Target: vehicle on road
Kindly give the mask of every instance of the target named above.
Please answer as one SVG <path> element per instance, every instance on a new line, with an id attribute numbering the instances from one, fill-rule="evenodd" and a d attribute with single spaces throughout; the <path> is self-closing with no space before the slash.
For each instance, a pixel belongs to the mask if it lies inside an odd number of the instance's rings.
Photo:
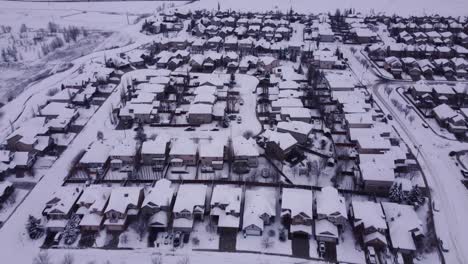
<path id="1" fill-rule="evenodd" d="M 369 264 L 378 264 L 378 260 L 374 247 L 369 246 L 368 248 L 367 246 L 367 252 L 366 257 Z"/>
<path id="2" fill-rule="evenodd" d="M 174 247 L 178 247 L 180 245 L 181 239 L 181 232 L 176 232 L 174 236 L 174 238 L 173 243 Z"/>
<path id="3" fill-rule="evenodd" d="M 422 123 L 422 126 L 425 128 L 429 128 L 429 125 L 426 123 Z"/>
<path id="4" fill-rule="evenodd" d="M 239 125 L 242 121 L 242 120 L 241 116 L 238 116 L 237 118 L 237 122 Z"/>

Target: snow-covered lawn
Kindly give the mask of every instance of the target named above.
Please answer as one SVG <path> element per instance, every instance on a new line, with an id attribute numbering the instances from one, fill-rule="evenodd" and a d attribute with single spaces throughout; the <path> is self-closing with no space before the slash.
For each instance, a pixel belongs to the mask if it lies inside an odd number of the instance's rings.
<path id="1" fill-rule="evenodd" d="M 255 251 L 262 252 L 274 253 L 283 254 L 292 254 L 291 240 L 287 239 L 284 241 L 280 241 L 278 236 L 280 231 L 282 228 L 281 224 L 275 222 L 269 226 L 265 226 L 265 228 L 262 236 L 248 236 L 244 237 L 243 233 L 239 232 L 237 236 L 236 247 L 237 250 Z M 271 235 L 270 232 L 274 232 Z"/>

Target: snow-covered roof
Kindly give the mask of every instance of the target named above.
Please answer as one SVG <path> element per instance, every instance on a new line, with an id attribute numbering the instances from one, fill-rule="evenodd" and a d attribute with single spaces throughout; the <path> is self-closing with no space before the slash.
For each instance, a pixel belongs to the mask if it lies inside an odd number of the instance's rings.
<path id="1" fill-rule="evenodd" d="M 237 187 L 230 185 L 216 185 L 213 189 L 210 205 L 212 206 L 217 206 L 221 205 L 226 206 L 224 213 L 220 214 L 220 210 L 212 210 L 210 215 L 217 215 L 221 216 L 228 212 L 240 213 L 241 198 L 242 194 L 242 187 Z"/>
<path id="2" fill-rule="evenodd" d="M 454 117 L 458 115 L 458 113 L 449 106 L 446 104 L 442 104 L 434 108 L 433 109 L 434 114 L 441 120 L 446 120 Z"/>
<path id="3" fill-rule="evenodd" d="M 191 140 L 187 138 L 181 137 L 182 138 L 177 138 L 172 144 L 171 150 L 170 151 L 170 155 L 196 155 L 197 151 L 197 144 Z"/>
<path id="4" fill-rule="evenodd" d="M 313 213 L 312 191 L 310 190 L 289 188 L 282 188 L 282 203 L 281 207 L 282 211 L 286 210 L 290 210 L 291 219 L 297 215 L 302 214 L 312 219 L 313 216 L 312 211 Z"/>
<path id="5" fill-rule="evenodd" d="M 364 228 L 366 229 L 370 227 L 374 227 L 374 228 L 383 230 L 387 229 L 386 221 L 385 220 L 385 216 L 380 203 L 377 203 L 369 201 L 363 201 L 353 200 L 351 204 L 355 221 L 354 225 L 357 226 L 363 224 Z"/>
<path id="6" fill-rule="evenodd" d="M 213 109 L 213 105 L 211 104 L 191 104 L 188 111 L 189 114 L 212 114 Z"/>
<path id="7" fill-rule="evenodd" d="M 170 143 L 170 138 L 165 135 L 160 135 L 154 140 L 148 140 L 144 142 L 143 141 L 141 152 L 142 155 L 148 154 L 147 155 L 153 154 L 160 155 L 164 155 L 166 152 L 166 148 L 169 141 Z"/>
<path id="8" fill-rule="evenodd" d="M 312 130 L 314 126 L 312 124 L 300 121 L 291 121 L 287 122 L 283 121 L 279 122 L 277 126 L 278 130 L 282 130 L 290 132 L 299 133 L 305 135 L 309 134 Z"/>
<path id="9" fill-rule="evenodd" d="M 200 148 L 199 152 L 200 158 L 210 158 L 208 157 L 220 158 L 224 157 L 224 152 L 225 144 L 218 138 L 214 138 L 211 142 L 200 144 Z"/>
<path id="10" fill-rule="evenodd" d="M 177 192 L 177 197 L 174 205 L 173 212 L 177 213 L 186 210 L 190 212 L 193 212 L 195 206 L 199 206 L 204 207 L 205 205 L 206 198 L 207 186 L 202 184 L 181 184 Z"/>
<path id="11" fill-rule="evenodd" d="M 82 193 L 82 188 L 74 186 L 66 186 L 55 189 L 57 190 L 52 194 L 51 199 L 46 205 L 51 207 L 45 211 L 49 214 L 68 214 L 71 210 L 77 200 Z"/>
<path id="12" fill-rule="evenodd" d="M 121 142 L 118 143 L 120 144 L 114 144 L 109 154 L 112 157 L 131 157 L 135 156 L 136 152 L 136 143 L 137 142 L 132 139 L 128 140 L 125 140 Z"/>
<path id="13" fill-rule="evenodd" d="M 112 190 L 110 187 L 106 187 L 98 185 L 92 185 L 92 186 L 85 188 L 82 194 L 76 203 L 81 206 L 89 206 L 89 210 L 92 211 L 102 212 L 107 203 Z"/>
<path id="14" fill-rule="evenodd" d="M 108 205 L 106 209 L 106 213 L 112 210 L 124 214 L 127 210 L 130 205 L 135 207 L 139 205 L 139 202 L 141 194 L 142 188 L 138 187 L 117 187 L 112 190 Z"/>
<path id="15" fill-rule="evenodd" d="M 287 133 L 283 133 L 275 131 L 270 130 L 266 129 L 265 132 L 260 135 L 265 138 L 266 141 L 271 142 L 275 142 L 282 150 L 286 150 L 297 144 L 297 141 L 291 134 Z"/>
<path id="16" fill-rule="evenodd" d="M 299 84 L 296 82 L 291 80 L 287 80 L 287 81 L 280 82 L 278 85 L 279 89 L 282 90 L 287 89 L 291 89 L 295 90 L 299 89 Z"/>
<path id="17" fill-rule="evenodd" d="M 283 108 L 283 107 L 287 107 L 292 108 L 290 107 L 299 108 L 303 108 L 304 106 L 301 100 L 297 98 L 281 98 L 277 100 L 272 102 L 272 107 Z"/>
<path id="18" fill-rule="evenodd" d="M 48 129 L 45 125 L 46 118 L 44 117 L 35 117 L 30 119 L 29 119 L 21 124 L 21 126 L 8 136 L 7 139 L 10 139 L 17 135 L 19 135 L 23 138 L 20 140 L 23 142 L 34 142 L 35 138 L 38 134 L 42 134 L 46 133 Z"/>
<path id="19" fill-rule="evenodd" d="M 242 156 L 257 157 L 260 155 L 256 146 L 256 142 L 252 139 L 247 139 L 242 136 L 237 136 L 232 139 L 232 143 L 234 155 L 237 156 Z"/>
<path id="20" fill-rule="evenodd" d="M 264 226 L 263 220 L 259 217 L 266 213 L 270 217 L 276 215 L 276 193 L 275 189 L 271 188 L 257 188 L 255 189 L 250 189 L 245 191 L 245 199 L 243 219 L 243 229 L 249 226 L 254 225 L 258 227 L 263 230 Z"/>
<path id="21" fill-rule="evenodd" d="M 174 193 L 174 189 L 171 185 L 170 181 L 166 179 L 159 179 L 153 188 L 149 189 L 145 195 L 145 198 L 143 202 L 142 207 L 156 207 L 154 206 L 161 207 L 169 207 L 171 203 Z"/>
<path id="22" fill-rule="evenodd" d="M 317 209 L 317 214 L 321 215 L 332 216 L 336 217 L 337 216 L 341 216 L 347 218 L 346 208 L 345 201 L 344 197 L 339 194 L 337 189 L 331 186 L 327 186 L 322 188 L 320 192 L 317 192 L 316 197 Z"/>
<path id="23" fill-rule="evenodd" d="M 334 238 L 338 239 L 338 227 L 328 220 L 326 219 L 322 219 L 320 220 L 315 220 L 315 235 L 317 236 Z"/>
<path id="24" fill-rule="evenodd" d="M 87 149 L 85 154 L 83 156 L 80 161 L 80 163 L 84 164 L 91 163 L 102 163 L 106 162 L 109 157 L 109 155 L 111 147 L 105 144 L 98 142 L 94 142 L 89 149 Z"/>
<path id="25" fill-rule="evenodd" d="M 362 178 L 364 181 L 368 181 L 393 182 L 395 178 L 394 168 L 395 168 L 394 160 L 390 154 L 359 154 L 359 158 L 360 162 L 359 166 L 361 171 Z"/>
<path id="26" fill-rule="evenodd" d="M 388 224 L 391 243 L 393 248 L 397 249 L 410 250 L 415 250 L 416 248 L 413 238 L 412 233 L 416 231 L 423 232 L 423 226 L 421 221 L 412 206 L 386 202 L 382 202 L 382 206 L 385 214 L 386 220 Z"/>

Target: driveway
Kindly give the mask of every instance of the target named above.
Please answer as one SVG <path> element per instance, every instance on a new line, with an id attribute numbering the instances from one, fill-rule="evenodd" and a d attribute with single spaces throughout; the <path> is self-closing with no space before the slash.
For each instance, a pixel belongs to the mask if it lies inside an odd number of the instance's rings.
<path id="1" fill-rule="evenodd" d="M 310 246 L 309 244 L 309 240 L 310 239 L 305 236 L 297 235 L 291 238 L 292 251 L 292 255 L 296 257 L 303 258 L 309 258 L 309 250 Z"/>
<path id="2" fill-rule="evenodd" d="M 237 231 L 227 231 L 225 230 L 220 232 L 219 246 L 219 250 L 222 251 L 228 252 L 232 252 L 236 251 L 236 245 Z"/>

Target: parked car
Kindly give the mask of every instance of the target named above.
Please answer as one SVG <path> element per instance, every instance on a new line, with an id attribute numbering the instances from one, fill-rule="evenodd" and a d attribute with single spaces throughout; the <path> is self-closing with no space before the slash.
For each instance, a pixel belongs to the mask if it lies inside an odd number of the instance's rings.
<path id="1" fill-rule="evenodd" d="M 429 125 L 426 123 L 422 123 L 422 126 L 425 128 L 429 128 Z"/>
<path id="2" fill-rule="evenodd" d="M 164 245 L 168 245 L 170 242 L 172 235 L 171 236 L 168 232 L 164 238 Z"/>
<path id="3" fill-rule="evenodd" d="M 371 264 L 378 264 L 377 256 L 374 248 L 370 246 L 368 247 L 367 248 L 367 255 L 366 255 L 368 263 Z"/>
<path id="4" fill-rule="evenodd" d="M 62 238 L 63 234 L 62 232 L 57 232 L 59 233 L 56 233 L 55 237 L 54 235 L 53 245 L 58 245 L 60 242 Z"/>
<path id="5" fill-rule="evenodd" d="M 242 120 L 241 116 L 238 116 L 237 118 L 237 122 L 239 125 L 242 121 Z"/>
<path id="6" fill-rule="evenodd" d="M 174 238 L 173 243 L 174 247 L 178 247 L 180 245 L 181 239 L 181 232 L 176 232 L 174 236 Z"/>
<path id="7" fill-rule="evenodd" d="M 326 247 L 325 242 L 321 241 L 320 243 L 319 241 L 318 248 L 319 252 L 322 256 L 324 255 L 326 251 Z"/>

